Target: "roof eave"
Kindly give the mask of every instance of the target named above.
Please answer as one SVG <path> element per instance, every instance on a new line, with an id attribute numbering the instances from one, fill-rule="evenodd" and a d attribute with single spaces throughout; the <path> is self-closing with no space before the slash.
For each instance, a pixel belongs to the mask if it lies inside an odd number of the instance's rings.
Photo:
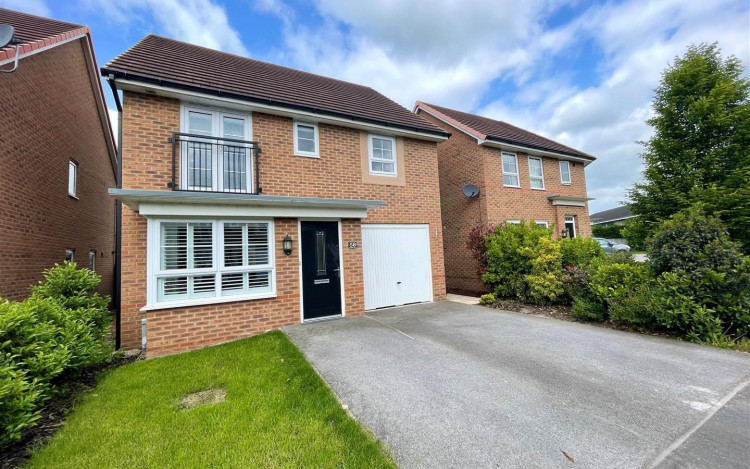
<path id="1" fill-rule="evenodd" d="M 378 131 L 385 131 L 424 140 L 439 142 L 447 140 L 451 134 L 443 131 L 432 131 L 386 121 L 382 121 L 306 106 L 287 103 L 265 98 L 257 98 L 194 85 L 183 84 L 157 78 L 144 76 L 105 66 L 101 68 L 102 76 L 113 75 L 120 89 L 131 89 L 140 87 L 161 93 L 161 95 L 182 98 L 189 96 L 201 96 L 214 100 L 218 100 L 240 104 L 261 112 L 283 115 L 301 116 L 322 121 L 328 120 L 335 125 L 366 127 Z"/>
<path id="2" fill-rule="evenodd" d="M 243 194 L 227 192 L 214 192 L 158 190 L 142 189 L 117 189 L 111 188 L 108 194 L 134 210 L 138 211 L 141 204 L 211 205 L 218 206 L 271 207 L 275 209 L 297 207 L 336 210 L 362 210 L 366 211 L 387 205 L 383 200 L 339 199 L 312 197 L 296 197 L 254 194 Z"/>
<path id="3" fill-rule="evenodd" d="M 513 150 L 559 159 L 578 161 L 582 162 L 586 166 L 597 159 L 592 156 L 577 155 L 540 148 L 539 147 L 516 143 L 489 136 L 483 140 L 478 140 L 478 144 L 482 146 Z"/>

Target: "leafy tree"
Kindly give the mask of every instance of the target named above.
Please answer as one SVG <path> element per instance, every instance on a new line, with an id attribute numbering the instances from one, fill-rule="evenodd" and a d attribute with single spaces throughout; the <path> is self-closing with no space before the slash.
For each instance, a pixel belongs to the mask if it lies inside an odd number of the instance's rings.
<path id="1" fill-rule="evenodd" d="M 743 75 L 744 70 L 740 61 L 734 55 L 724 60 L 717 44 L 691 45 L 683 57 L 678 57 L 664 72 L 652 105 L 655 115 L 646 122 L 654 129 L 653 137 L 644 144 L 643 158 L 645 163 L 644 182 L 635 185 L 628 193 L 632 212 L 639 217 L 625 230 L 628 239 L 637 245 L 652 234 L 659 222 L 697 202 L 702 202 L 710 213 L 720 216 L 727 226 L 732 237 L 741 242 L 745 251 L 750 249 L 750 83 Z"/>

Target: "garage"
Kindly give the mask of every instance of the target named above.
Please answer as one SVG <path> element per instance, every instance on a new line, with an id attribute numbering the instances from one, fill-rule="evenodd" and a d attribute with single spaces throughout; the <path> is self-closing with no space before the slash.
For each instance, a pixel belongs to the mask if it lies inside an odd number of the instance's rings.
<path id="1" fill-rule="evenodd" d="M 365 310 L 422 302 L 432 301 L 432 275 L 429 239 L 429 226 L 425 224 L 363 224 L 362 229 L 362 243 Z"/>

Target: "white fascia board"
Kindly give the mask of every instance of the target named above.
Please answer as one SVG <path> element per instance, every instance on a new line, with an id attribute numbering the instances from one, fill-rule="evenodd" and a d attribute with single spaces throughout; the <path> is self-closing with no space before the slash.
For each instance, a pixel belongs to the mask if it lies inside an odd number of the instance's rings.
<path id="1" fill-rule="evenodd" d="M 446 141 L 448 137 L 429 134 L 386 126 L 361 122 L 351 119 L 330 116 L 299 110 L 293 110 L 277 106 L 267 105 L 231 98 L 200 93 L 126 79 L 117 79 L 116 82 L 119 89 L 157 95 L 210 106 L 219 106 L 232 109 L 236 109 L 245 112 L 258 112 L 305 120 L 310 122 L 330 124 L 373 132 L 434 142 Z"/>
<path id="2" fill-rule="evenodd" d="M 82 38 L 86 36 L 86 34 L 82 34 L 57 42 L 23 53 L 19 51 L 18 57 L 20 62 L 20 60 L 33 55 L 49 50 L 67 43 L 75 41 Z M 15 54 L 13 57 L 4 60 L 0 60 L 0 66 L 2 66 L 15 61 Z M 20 47 L 23 48 L 23 43 Z M 11 47 L 16 47 L 14 46 L 8 46 Z"/>
<path id="3" fill-rule="evenodd" d="M 487 140 L 477 139 L 477 143 L 482 146 L 507 150 L 522 152 L 526 153 L 532 156 L 545 156 L 561 160 L 567 160 L 580 162 L 584 164 L 584 167 L 593 162 L 592 160 L 567 155 L 551 151 L 541 150 L 523 146 Z"/>
<path id="4" fill-rule="evenodd" d="M 553 206 L 561 205 L 562 206 L 572 206 L 585 207 L 587 202 L 583 201 L 560 200 L 558 200 L 552 199 L 554 200 L 551 200 Z"/>
<path id="5" fill-rule="evenodd" d="M 294 207 L 272 206 L 215 205 L 203 204 L 150 203 L 140 202 L 135 210 L 141 215 L 147 217 L 183 217 L 240 218 L 254 218 L 258 217 L 271 218 L 344 218 L 363 219 L 367 217 L 367 208 L 327 208 L 298 206 Z"/>

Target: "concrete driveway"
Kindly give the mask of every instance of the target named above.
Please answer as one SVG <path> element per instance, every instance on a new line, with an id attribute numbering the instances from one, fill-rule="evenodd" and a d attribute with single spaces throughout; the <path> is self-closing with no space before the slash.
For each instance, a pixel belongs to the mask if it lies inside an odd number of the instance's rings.
<path id="1" fill-rule="evenodd" d="M 750 355 L 687 343 L 451 302 L 441 302 L 376 311 L 363 317 L 285 328 L 286 333 L 299 347 L 354 415 L 386 443 L 401 467 L 597 467 L 747 467 L 750 454 Z"/>

